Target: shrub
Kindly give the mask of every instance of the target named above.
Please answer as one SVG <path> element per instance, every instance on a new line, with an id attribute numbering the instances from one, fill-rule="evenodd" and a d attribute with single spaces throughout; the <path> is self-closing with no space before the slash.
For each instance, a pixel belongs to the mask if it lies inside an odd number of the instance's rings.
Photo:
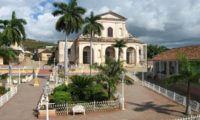
<path id="1" fill-rule="evenodd" d="M 54 88 L 54 93 L 60 91 L 67 91 L 68 89 L 66 85 L 64 84 L 60 85 L 58 87 Z"/>
<path id="2" fill-rule="evenodd" d="M 92 86 L 88 89 L 87 94 L 90 101 L 100 101 L 107 100 L 108 99 L 108 95 L 107 92 L 106 92 L 101 84 L 97 84 Z"/>
<path id="3" fill-rule="evenodd" d="M 2 74 L 1 77 L 2 80 L 7 80 L 8 76 L 8 73 L 4 74 Z"/>
<path id="4" fill-rule="evenodd" d="M 61 103 L 71 102 L 72 101 L 71 94 L 68 92 L 62 91 L 58 91 L 54 93 L 53 96 L 53 101 L 57 104 L 63 104 Z"/>
<path id="5" fill-rule="evenodd" d="M 5 87 L 1 86 L 0 87 L 0 95 L 2 95 L 6 93 L 7 91 Z"/>

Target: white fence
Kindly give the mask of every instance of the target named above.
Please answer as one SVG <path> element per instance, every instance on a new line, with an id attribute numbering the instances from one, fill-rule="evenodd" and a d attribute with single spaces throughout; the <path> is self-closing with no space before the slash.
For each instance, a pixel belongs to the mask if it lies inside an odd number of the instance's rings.
<path id="1" fill-rule="evenodd" d="M 16 94 L 18 89 L 17 90 L 17 86 L 15 87 L 8 92 L 1 96 L 0 99 L 0 107 L 1 107 L 7 102 Z"/>
<path id="2" fill-rule="evenodd" d="M 102 111 L 113 110 L 118 109 L 120 108 L 120 104 L 118 100 L 114 101 L 97 101 L 84 103 L 68 104 L 69 103 L 61 104 L 49 103 L 49 109 L 54 109 L 56 110 L 56 114 L 59 115 L 67 115 L 72 112 L 72 108 L 77 105 L 81 105 L 84 106 L 84 107 L 86 111 L 87 112 Z M 40 104 L 42 106 L 38 107 L 40 111 L 41 110 L 45 110 L 46 108 L 45 104 L 42 105 Z"/>
<path id="3" fill-rule="evenodd" d="M 171 119 L 172 120 L 200 120 L 200 115 L 194 115 L 196 116 L 191 116 L 183 118 Z"/>
<path id="4" fill-rule="evenodd" d="M 148 88 L 149 88 L 154 91 L 174 101 L 185 106 L 186 106 L 186 97 L 172 91 L 171 91 L 159 86 L 146 81 L 142 81 L 142 85 L 147 87 Z M 192 110 L 199 112 L 200 112 L 200 103 L 196 101 L 192 100 L 191 99 L 190 103 Z"/>

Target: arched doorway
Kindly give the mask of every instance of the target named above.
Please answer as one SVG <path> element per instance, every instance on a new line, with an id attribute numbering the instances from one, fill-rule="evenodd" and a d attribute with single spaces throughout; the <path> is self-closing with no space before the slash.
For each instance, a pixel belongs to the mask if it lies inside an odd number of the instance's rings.
<path id="1" fill-rule="evenodd" d="M 107 31 L 108 38 L 109 37 L 113 37 L 113 30 L 110 26 Z"/>
<path id="2" fill-rule="evenodd" d="M 83 64 L 90 64 L 90 46 L 86 46 L 85 48 L 84 46 L 83 53 Z M 93 62 L 94 60 L 94 54 L 92 55 L 93 58 Z M 92 52 L 94 53 L 94 51 Z"/>
<path id="3" fill-rule="evenodd" d="M 126 54 L 126 58 L 127 64 L 135 64 L 136 62 L 136 52 L 134 48 L 133 47 L 129 47 L 127 50 Z"/>
<path id="4" fill-rule="evenodd" d="M 115 49 L 112 47 L 107 47 L 105 53 L 106 56 L 105 57 L 106 60 L 109 58 L 114 60 L 115 58 Z"/>

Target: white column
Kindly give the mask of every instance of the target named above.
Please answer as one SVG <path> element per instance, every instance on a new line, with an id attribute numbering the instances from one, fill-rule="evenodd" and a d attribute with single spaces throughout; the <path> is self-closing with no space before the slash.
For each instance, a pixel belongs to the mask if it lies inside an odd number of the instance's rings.
<path id="1" fill-rule="evenodd" d="M 105 57 L 106 47 L 102 45 L 101 48 L 101 63 L 105 63 Z"/>
<path id="2" fill-rule="evenodd" d="M 159 69 L 155 67 L 158 67 L 156 65 L 156 61 L 153 61 L 153 76 L 157 75 L 156 74 L 156 69 Z"/>
<path id="3" fill-rule="evenodd" d="M 175 61 L 176 65 L 176 75 L 180 74 L 179 73 L 179 62 L 177 61 Z"/>
<path id="4" fill-rule="evenodd" d="M 169 74 L 169 61 L 166 61 L 166 75 L 168 78 Z"/>
<path id="5" fill-rule="evenodd" d="M 127 55 L 126 57 L 127 48 L 122 48 L 123 54 L 123 60 L 125 64 L 127 64 L 126 61 L 127 57 L 126 59 Z"/>
<path id="6" fill-rule="evenodd" d="M 161 61 L 159 61 L 159 78 L 161 78 L 161 70 L 162 66 L 161 65 Z"/>
<path id="7" fill-rule="evenodd" d="M 136 65 L 139 65 L 140 59 L 139 50 L 139 46 L 136 46 Z"/>
<path id="8" fill-rule="evenodd" d="M 79 65 L 82 64 L 83 64 L 83 46 L 79 45 Z"/>

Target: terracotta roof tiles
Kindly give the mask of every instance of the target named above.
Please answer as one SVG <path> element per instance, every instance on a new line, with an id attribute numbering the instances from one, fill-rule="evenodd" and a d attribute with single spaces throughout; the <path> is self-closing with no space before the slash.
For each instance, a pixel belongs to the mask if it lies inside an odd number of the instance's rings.
<path id="1" fill-rule="evenodd" d="M 161 53 L 155 56 L 152 60 L 155 61 L 162 61 L 173 60 L 177 60 L 178 53 L 179 54 L 185 54 L 188 58 L 190 60 L 200 60 L 200 45 L 196 46 L 192 46 L 177 48 L 171 49 L 167 51 Z"/>

